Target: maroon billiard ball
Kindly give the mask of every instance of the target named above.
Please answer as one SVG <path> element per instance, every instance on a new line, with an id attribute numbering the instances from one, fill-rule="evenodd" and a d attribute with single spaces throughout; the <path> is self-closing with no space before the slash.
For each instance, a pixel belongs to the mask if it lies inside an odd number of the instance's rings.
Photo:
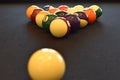
<path id="1" fill-rule="evenodd" d="M 35 21 L 35 18 L 37 14 L 41 11 L 43 11 L 43 9 L 41 8 L 37 9 L 34 9 L 31 16 L 31 20 L 34 21 Z"/>
<path id="2" fill-rule="evenodd" d="M 80 28 L 83 28 L 87 26 L 88 22 L 88 16 L 85 12 L 81 11 L 76 11 L 78 12 L 73 13 L 80 18 Z"/>
<path id="3" fill-rule="evenodd" d="M 66 16 L 65 14 L 65 18 L 69 21 L 71 28 L 71 32 L 75 32 L 79 30 L 80 28 L 80 21 L 79 17 L 75 16 L 77 15 L 71 14 L 67 14 Z"/>

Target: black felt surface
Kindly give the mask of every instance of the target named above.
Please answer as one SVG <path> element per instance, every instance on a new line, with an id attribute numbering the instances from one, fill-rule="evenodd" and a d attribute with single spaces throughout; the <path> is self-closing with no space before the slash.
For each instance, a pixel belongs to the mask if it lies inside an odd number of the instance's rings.
<path id="1" fill-rule="evenodd" d="M 44 31 L 39 28 L 33 23 L 29 21 L 26 17 L 25 12 L 27 7 L 33 4 L 33 3 L 3 3 L 4 4 L 0 4 L 0 80 L 30 80 L 30 77 L 28 76 L 27 69 L 27 63 L 29 58 L 33 52 L 39 49 L 44 48 L 52 48 L 58 50 L 64 58 L 66 63 L 67 69 L 66 67 L 66 72 L 62 80 L 120 80 L 120 75 L 119 77 L 120 71 L 120 35 L 119 37 L 120 31 L 120 24 L 119 20 L 120 16 L 119 17 L 120 13 L 119 6 L 120 8 L 120 3 L 95 3 L 99 5 L 103 10 L 103 15 L 98 21 L 93 24 L 89 25 L 84 29 L 78 31 L 77 33 L 71 34 L 68 37 L 60 39 L 57 39 L 53 37 L 48 33 Z M 34 3 L 35 4 L 41 7 L 47 4 L 50 4 L 54 6 L 58 6 L 62 4 L 66 4 L 70 6 L 74 6 L 78 4 L 81 4 L 85 6 L 89 6 L 93 4 L 93 3 Z"/>

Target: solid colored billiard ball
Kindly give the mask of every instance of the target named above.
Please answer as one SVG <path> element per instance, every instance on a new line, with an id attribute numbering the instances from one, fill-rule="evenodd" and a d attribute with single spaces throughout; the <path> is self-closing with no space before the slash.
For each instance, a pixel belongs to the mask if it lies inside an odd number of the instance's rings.
<path id="1" fill-rule="evenodd" d="M 31 19 L 31 15 L 34 9 L 39 9 L 39 7 L 35 5 L 32 5 L 28 7 L 26 11 L 26 16 L 30 19 Z"/>
<path id="2" fill-rule="evenodd" d="M 57 8 L 63 11 L 68 11 L 66 10 L 70 7 L 66 5 L 61 5 Z"/>
<path id="3" fill-rule="evenodd" d="M 79 30 L 80 28 L 80 20 L 76 15 L 72 14 L 69 14 L 65 15 L 65 18 L 69 21 L 71 28 L 71 32 L 75 32 Z"/>
<path id="4" fill-rule="evenodd" d="M 50 14 L 55 14 L 55 12 L 59 10 L 58 8 L 52 8 L 48 10 Z"/>
<path id="5" fill-rule="evenodd" d="M 65 11 L 57 11 L 55 14 L 59 17 L 63 17 L 68 13 Z"/>
<path id="6" fill-rule="evenodd" d="M 84 11 L 88 16 L 88 23 L 90 24 L 95 22 L 96 18 L 96 13 L 93 9 L 87 8 L 85 8 Z"/>
<path id="7" fill-rule="evenodd" d="M 77 11 L 83 11 L 84 7 L 85 6 L 79 5 L 77 5 L 73 7 L 75 9 L 75 13 Z"/>
<path id="8" fill-rule="evenodd" d="M 50 13 L 47 11 L 40 11 L 36 16 L 35 21 L 38 27 L 42 28 L 43 26 L 42 25 L 42 21 L 44 17 L 48 14 Z"/>
<path id="9" fill-rule="evenodd" d="M 43 9 L 46 11 L 47 11 L 52 8 L 54 8 L 54 7 L 50 5 L 46 5 L 42 7 L 44 8 Z"/>
<path id="10" fill-rule="evenodd" d="M 78 12 L 73 13 L 80 18 L 80 28 L 83 28 L 87 26 L 88 22 L 88 16 L 85 12 L 81 11 L 76 11 Z"/>
<path id="11" fill-rule="evenodd" d="M 66 67 L 64 59 L 62 56 L 57 50 L 49 48 L 43 48 L 41 49 L 40 49 L 34 52 L 30 57 L 28 61 L 28 73 L 31 79 L 34 80 L 61 80 L 64 75 Z"/>
<path id="12" fill-rule="evenodd" d="M 57 38 L 61 38 L 67 36 L 70 32 L 70 25 L 68 21 L 63 17 L 59 17 L 55 19 L 51 22 L 50 27 L 50 32 L 53 36 Z"/>
<path id="13" fill-rule="evenodd" d="M 50 14 L 46 15 L 43 19 L 42 23 L 43 29 L 44 29 L 49 32 L 49 29 L 51 21 L 55 19 L 57 16 L 58 15 L 53 14 Z"/>
<path id="14" fill-rule="evenodd" d="M 72 13 L 76 12 L 74 8 L 70 7 L 72 8 L 68 8 L 66 12 L 69 14 L 74 14 Z"/>
<path id="15" fill-rule="evenodd" d="M 93 5 L 89 7 L 94 10 L 96 13 L 97 19 L 102 16 L 102 8 L 97 5 Z"/>
<path id="16" fill-rule="evenodd" d="M 38 9 L 34 9 L 31 15 L 31 20 L 34 21 L 35 21 L 35 18 L 37 14 L 41 11 L 42 11 L 44 10 L 40 8 Z"/>

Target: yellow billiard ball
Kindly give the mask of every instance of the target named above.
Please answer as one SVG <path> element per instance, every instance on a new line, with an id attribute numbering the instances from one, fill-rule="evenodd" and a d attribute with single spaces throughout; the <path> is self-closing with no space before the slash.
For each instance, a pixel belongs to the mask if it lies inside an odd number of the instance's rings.
<path id="1" fill-rule="evenodd" d="M 65 63 L 64 59 L 63 58 L 59 52 L 54 49 L 48 48 L 43 48 L 38 50 L 34 53 L 33 53 L 28 62 L 28 72 L 30 76 L 32 79 L 33 80 L 61 80 L 64 75 L 66 66 Z"/>
<path id="2" fill-rule="evenodd" d="M 68 23 L 68 19 L 67 21 L 64 17 L 59 17 L 55 19 L 51 22 L 50 27 L 50 32 L 53 36 L 57 38 L 61 38 L 67 36 L 70 32 L 70 26 L 71 28 L 69 21 Z"/>
<path id="3" fill-rule="evenodd" d="M 79 5 L 77 5 L 73 7 L 75 10 L 75 12 L 79 11 L 83 11 L 84 7 L 85 6 Z"/>
<path id="4" fill-rule="evenodd" d="M 35 21 L 38 27 L 43 28 L 42 23 L 44 17 L 48 14 L 50 13 L 47 11 L 40 11 L 36 16 Z"/>
<path id="5" fill-rule="evenodd" d="M 76 12 L 74 8 L 70 7 L 71 8 L 68 8 L 66 12 L 69 14 L 74 14 L 72 13 Z"/>

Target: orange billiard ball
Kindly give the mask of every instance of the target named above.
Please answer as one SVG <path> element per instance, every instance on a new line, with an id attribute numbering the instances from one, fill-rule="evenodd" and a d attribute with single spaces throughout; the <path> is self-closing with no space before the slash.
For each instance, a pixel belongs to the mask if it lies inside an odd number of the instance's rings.
<path id="1" fill-rule="evenodd" d="M 31 19 L 31 16 L 34 9 L 39 9 L 39 7 L 35 5 L 32 5 L 28 7 L 26 11 L 26 16 L 29 18 L 27 19 Z"/>
<path id="2" fill-rule="evenodd" d="M 52 8 L 48 10 L 50 14 L 55 14 L 55 12 L 59 10 L 58 8 Z"/>
<path id="3" fill-rule="evenodd" d="M 90 24 L 95 22 L 97 15 L 96 17 L 96 13 L 93 9 L 89 8 L 85 8 L 84 11 L 88 16 L 88 23 Z"/>
<path id="4" fill-rule="evenodd" d="M 43 48 L 41 49 L 40 49 L 33 53 L 31 57 L 29 58 L 28 63 L 28 70 L 29 76 L 30 76 L 32 80 L 61 80 L 64 75 L 66 67 L 65 62 L 62 56 L 57 50 L 49 48 Z"/>

